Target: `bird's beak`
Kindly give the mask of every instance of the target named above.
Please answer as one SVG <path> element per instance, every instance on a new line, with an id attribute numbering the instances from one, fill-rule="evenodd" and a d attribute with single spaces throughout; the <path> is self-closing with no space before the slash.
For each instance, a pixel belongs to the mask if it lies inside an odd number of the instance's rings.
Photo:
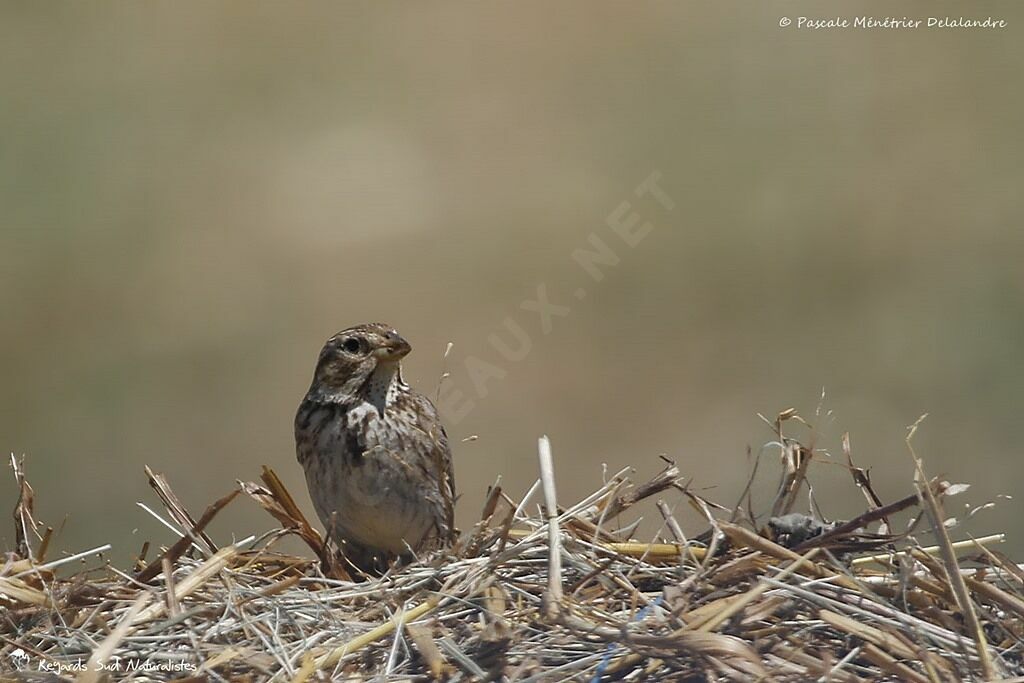
<path id="1" fill-rule="evenodd" d="M 389 335 L 384 343 L 373 351 L 373 355 L 380 360 L 389 361 L 399 360 L 408 354 L 411 350 L 411 345 L 403 338 L 397 334 Z"/>

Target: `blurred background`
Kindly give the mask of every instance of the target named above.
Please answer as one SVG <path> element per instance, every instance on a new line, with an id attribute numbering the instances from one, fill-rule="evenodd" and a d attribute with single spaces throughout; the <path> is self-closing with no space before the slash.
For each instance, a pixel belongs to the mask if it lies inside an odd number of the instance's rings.
<path id="1" fill-rule="evenodd" d="M 587 4 L 246 4 L 244 11 L 222 4 L 5 4 L 0 22 L 0 448 L 24 456 L 40 519 L 60 528 L 59 552 L 113 543 L 112 559 L 126 562 L 146 539 L 167 544 L 173 536 L 135 505 L 141 500 L 157 507 L 142 466 L 164 473 L 194 513 L 270 464 L 313 516 L 293 446 L 292 419 L 323 340 L 349 324 L 377 320 L 393 323 L 413 344 L 405 378 L 433 396 L 446 369 L 445 410 L 454 445 L 463 528 L 476 520 L 487 485 L 499 477 L 517 499 L 536 478 L 536 437 L 550 434 L 564 502 L 591 492 L 609 471 L 632 465 L 640 479 L 659 471 L 664 453 L 710 498 L 731 506 L 743 488 L 754 454 L 773 434 L 759 418 L 793 406 L 815 425 L 817 445 L 838 454 L 843 431 L 887 502 L 912 492 L 912 466 L 904 442 L 907 425 L 929 412 L 915 443 L 930 473 L 973 484 L 947 511 L 1013 494 L 974 518 L 970 532 L 1008 531 L 1008 552 L 1023 553 L 1021 412 L 1024 384 L 1023 40 L 1024 6 L 906 3 L 899 16 L 993 16 L 1009 21 L 1008 29 L 806 30 L 779 27 L 780 17 L 886 15 L 887 3 Z M 812 476 L 824 514 L 848 518 L 865 506 L 843 469 L 824 467 Z M 275 522 L 248 500 L 235 501 L 211 531 L 222 543 L 270 528 Z M 778 451 L 767 449 L 754 507 L 767 510 L 777 474 Z M 607 251 L 599 282 L 579 261 L 602 245 Z M 0 508 L 7 517 L 17 493 L 9 474 L 0 481 Z M 535 309 L 539 290 L 559 310 L 546 321 Z M 15 543 L 10 518 L 0 525 L 0 548 Z M 684 504 L 678 514 L 687 529 L 704 527 Z M 636 190 L 652 173 L 665 197 Z M 608 225 L 633 223 L 631 246 Z"/>

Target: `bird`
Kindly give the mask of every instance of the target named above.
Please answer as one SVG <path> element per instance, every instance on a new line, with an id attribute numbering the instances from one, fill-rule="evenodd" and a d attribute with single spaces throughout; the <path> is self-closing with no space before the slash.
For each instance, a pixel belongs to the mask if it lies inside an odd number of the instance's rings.
<path id="1" fill-rule="evenodd" d="M 455 487 L 451 450 L 435 404 L 403 381 L 401 363 L 412 347 L 390 324 L 369 323 L 347 328 L 328 339 L 319 354 L 309 389 L 299 404 L 294 423 L 297 460 L 303 467 L 311 501 L 329 537 L 346 561 L 364 573 L 382 573 L 392 562 L 450 545 L 456 532 L 454 521 Z"/>

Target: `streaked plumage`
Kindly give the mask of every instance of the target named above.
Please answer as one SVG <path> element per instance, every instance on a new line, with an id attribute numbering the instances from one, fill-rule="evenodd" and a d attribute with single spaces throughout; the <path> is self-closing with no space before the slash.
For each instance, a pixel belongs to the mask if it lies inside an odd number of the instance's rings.
<path id="1" fill-rule="evenodd" d="M 297 458 L 303 467 L 313 504 L 328 533 L 350 561 L 361 569 L 379 568 L 393 557 L 447 545 L 454 531 L 454 478 L 448 440 L 432 402 L 402 380 L 400 361 L 412 348 L 391 326 L 375 323 L 348 328 L 328 340 L 320 354 L 312 383 L 297 412 L 295 422 Z"/>

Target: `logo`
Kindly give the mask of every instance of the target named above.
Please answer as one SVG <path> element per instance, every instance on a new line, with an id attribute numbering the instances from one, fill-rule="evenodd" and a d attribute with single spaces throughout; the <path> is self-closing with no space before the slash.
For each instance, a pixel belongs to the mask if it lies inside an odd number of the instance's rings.
<path id="1" fill-rule="evenodd" d="M 16 648 L 8 654 L 8 656 L 12 662 L 16 669 L 20 670 L 28 667 L 30 662 L 30 655 L 20 648 Z"/>

